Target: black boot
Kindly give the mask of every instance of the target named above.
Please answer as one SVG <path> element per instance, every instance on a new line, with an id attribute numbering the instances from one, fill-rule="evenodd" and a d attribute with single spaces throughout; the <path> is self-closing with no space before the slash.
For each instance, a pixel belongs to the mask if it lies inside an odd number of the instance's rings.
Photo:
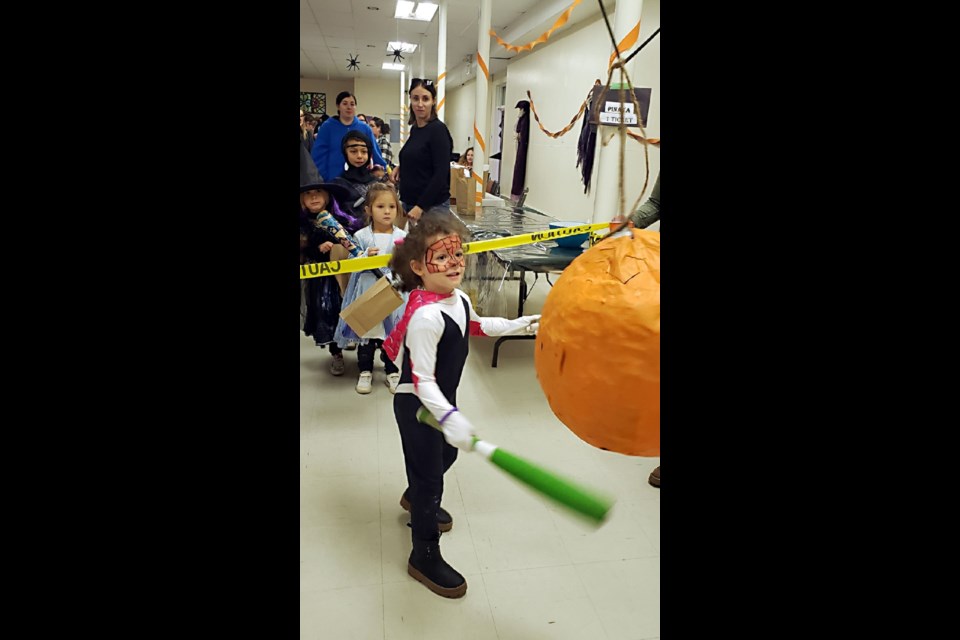
<path id="1" fill-rule="evenodd" d="M 651 472 L 648 478 L 648 483 L 652 486 L 658 488 L 660 487 L 660 467 L 658 466 L 655 470 Z"/>
<path id="2" fill-rule="evenodd" d="M 438 534 L 436 540 L 426 541 L 413 539 L 413 550 L 408 561 L 408 574 L 425 585 L 430 591 L 447 598 L 461 598 L 466 594 L 467 584 L 465 578 L 449 565 L 443 558 L 440 552 Z"/>
<path id="3" fill-rule="evenodd" d="M 452 516 L 444 509 L 440 506 L 437 513 L 438 530 L 441 532 L 448 532 L 452 529 L 453 523 Z M 405 511 L 410 511 L 410 503 L 407 495 L 407 491 L 405 491 L 401 498 L 400 505 Z"/>

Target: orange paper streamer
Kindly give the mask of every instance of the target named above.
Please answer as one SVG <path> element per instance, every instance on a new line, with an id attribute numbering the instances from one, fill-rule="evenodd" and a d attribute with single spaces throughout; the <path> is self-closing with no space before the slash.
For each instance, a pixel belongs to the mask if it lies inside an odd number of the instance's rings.
<path id="1" fill-rule="evenodd" d="M 627 130 L 626 134 L 639 142 L 650 145 L 658 147 L 660 146 L 660 138 L 644 138 L 640 135 Z"/>
<path id="2" fill-rule="evenodd" d="M 580 107 L 577 114 L 573 117 L 568 125 L 563 129 L 555 133 L 547 130 L 542 124 L 536 111 L 532 95 L 528 89 L 527 93 L 530 103 L 530 108 L 539 127 L 546 135 L 552 138 L 558 138 L 566 133 L 574 126 L 576 122 L 587 107 L 587 103 L 585 100 Z"/>
<path id="3" fill-rule="evenodd" d="M 640 27 L 639 21 L 630 32 L 623 39 L 618 46 L 618 50 L 621 54 L 625 53 L 634 46 L 638 38 Z M 611 54 L 608 65 L 609 70 L 617 56 L 617 51 Z"/>
<path id="4" fill-rule="evenodd" d="M 486 152 L 485 142 L 481 134 L 477 128 L 475 123 L 474 128 L 475 138 L 481 149 Z"/>
<path id="5" fill-rule="evenodd" d="M 489 81 L 489 72 L 486 63 L 478 51 L 476 55 L 478 66 L 483 72 L 487 80 Z"/>
<path id="6" fill-rule="evenodd" d="M 518 47 L 511 45 L 500 38 L 493 29 L 489 30 L 489 35 L 495 38 L 498 43 L 503 47 L 511 51 L 518 53 L 525 51 L 532 50 L 534 47 L 547 41 L 554 31 L 564 25 L 568 20 L 570 15 L 575 7 L 580 4 L 582 0 L 574 0 L 574 2 L 560 15 L 551 28 L 529 43 L 525 45 Z"/>

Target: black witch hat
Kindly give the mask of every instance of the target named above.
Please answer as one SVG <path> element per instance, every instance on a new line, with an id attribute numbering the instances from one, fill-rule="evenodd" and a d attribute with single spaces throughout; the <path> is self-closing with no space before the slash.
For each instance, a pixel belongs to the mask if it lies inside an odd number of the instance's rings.
<path id="1" fill-rule="evenodd" d="M 348 191 L 344 186 L 337 184 L 325 182 L 317 169 L 315 164 L 303 144 L 300 144 L 300 193 L 316 189 L 321 189 L 325 190 L 334 198 L 339 202 L 343 202 L 349 199 L 350 195 Z"/>

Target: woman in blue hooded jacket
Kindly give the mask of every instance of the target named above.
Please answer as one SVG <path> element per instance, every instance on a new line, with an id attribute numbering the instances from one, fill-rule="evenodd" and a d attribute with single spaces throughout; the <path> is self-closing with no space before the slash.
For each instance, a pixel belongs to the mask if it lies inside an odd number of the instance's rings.
<path id="1" fill-rule="evenodd" d="M 328 182 L 344 174 L 346 161 L 341 145 L 344 137 L 349 131 L 360 131 L 373 142 L 372 160 L 374 165 L 386 169 L 387 164 L 382 156 L 371 128 L 365 123 L 356 118 L 356 98 L 350 91 L 343 91 L 337 95 L 338 115 L 327 120 L 317 132 L 310 154 L 319 172 Z"/>

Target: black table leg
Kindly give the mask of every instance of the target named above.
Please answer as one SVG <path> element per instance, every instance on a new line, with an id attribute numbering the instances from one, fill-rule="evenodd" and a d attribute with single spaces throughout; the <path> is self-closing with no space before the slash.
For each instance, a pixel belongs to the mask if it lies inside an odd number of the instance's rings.
<path id="1" fill-rule="evenodd" d="M 520 277 L 519 282 L 518 317 L 522 316 L 526 298 L 528 291 L 525 278 L 526 269 L 520 268 L 519 273 Z M 535 336 L 506 336 L 498 338 L 495 344 L 492 361 L 492 367 L 496 368 L 498 364 L 499 350 L 502 343 L 508 340 L 525 339 L 535 339 Z"/>
<path id="2" fill-rule="evenodd" d="M 519 294 L 518 309 L 518 317 L 522 316 L 526 298 L 528 292 L 525 277 L 526 270 L 521 268 L 520 270 Z"/>

